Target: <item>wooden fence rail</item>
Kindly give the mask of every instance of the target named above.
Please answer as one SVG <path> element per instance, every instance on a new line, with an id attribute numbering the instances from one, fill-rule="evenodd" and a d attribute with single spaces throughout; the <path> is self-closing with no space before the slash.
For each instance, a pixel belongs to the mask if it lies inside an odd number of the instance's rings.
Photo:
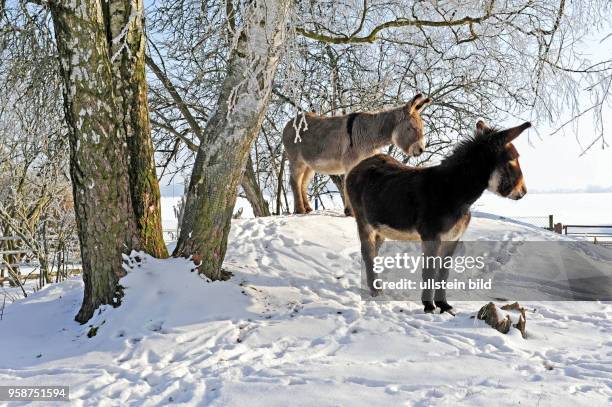
<path id="1" fill-rule="evenodd" d="M 16 274 L 20 280 L 26 281 L 32 279 L 37 279 L 41 278 L 41 272 L 37 254 L 23 242 L 23 238 L 16 236 L 0 236 L 0 287 L 5 281 L 11 283 Z M 68 276 L 80 271 L 80 257 L 77 246 L 73 244 L 71 245 L 64 242 L 58 243 L 57 237 L 51 236 L 48 241 L 50 259 L 48 259 L 48 264 L 49 272 L 47 278 L 57 278 L 60 271 L 60 276 Z M 22 272 L 22 268 L 30 268 L 29 272 Z M 16 242 L 4 249 L 8 245 L 3 242 Z"/>
<path id="2" fill-rule="evenodd" d="M 565 235 L 592 239 L 594 244 L 599 244 L 603 246 L 612 247 L 612 225 L 563 225 L 563 230 Z"/>

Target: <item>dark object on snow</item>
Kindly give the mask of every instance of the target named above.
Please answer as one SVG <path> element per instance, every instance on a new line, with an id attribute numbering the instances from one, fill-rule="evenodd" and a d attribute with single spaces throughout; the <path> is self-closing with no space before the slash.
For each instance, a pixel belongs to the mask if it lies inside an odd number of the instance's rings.
<path id="1" fill-rule="evenodd" d="M 523 338 L 526 338 L 526 323 L 525 310 L 516 302 L 511 304 L 507 304 L 499 308 L 492 302 L 490 302 L 478 311 L 477 316 L 478 319 L 483 320 L 488 324 L 500 332 L 505 334 L 509 332 L 510 328 L 513 327 L 519 330 Z M 499 310 L 510 311 L 515 311 L 514 321 L 510 314 L 501 312 Z"/>
<path id="2" fill-rule="evenodd" d="M 95 336 L 96 336 L 97 332 L 99 327 L 93 326 L 89 329 L 89 330 L 86 337 L 91 338 Z"/>

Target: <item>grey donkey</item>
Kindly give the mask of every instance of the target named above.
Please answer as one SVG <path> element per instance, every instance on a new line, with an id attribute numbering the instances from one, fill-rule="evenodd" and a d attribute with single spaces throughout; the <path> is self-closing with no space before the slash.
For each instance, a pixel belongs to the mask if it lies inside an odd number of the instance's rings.
<path id="1" fill-rule="evenodd" d="M 315 172 L 333 175 L 345 174 L 354 166 L 362 160 L 378 153 L 378 149 L 390 144 L 394 144 L 410 156 L 418 156 L 425 150 L 425 143 L 423 132 L 423 124 L 420 114 L 421 110 L 431 102 L 431 98 L 424 98 L 422 94 L 417 94 L 411 101 L 400 107 L 378 112 L 361 112 L 338 116 L 322 116 L 311 113 L 300 114 L 285 125 L 283 133 L 283 143 L 290 166 L 290 180 L 294 198 L 294 213 L 301 214 L 311 212 L 312 208 L 308 202 L 307 188 Z M 344 214 L 351 215 L 351 209 L 347 202 Z M 300 130 L 296 138 L 296 128 Z"/>

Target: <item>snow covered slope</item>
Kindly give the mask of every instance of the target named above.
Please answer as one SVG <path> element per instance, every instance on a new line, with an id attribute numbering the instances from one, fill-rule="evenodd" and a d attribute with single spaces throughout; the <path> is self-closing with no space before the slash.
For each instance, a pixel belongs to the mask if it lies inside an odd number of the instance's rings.
<path id="1" fill-rule="evenodd" d="M 612 303 L 573 302 L 527 303 L 527 341 L 515 330 L 505 336 L 471 317 L 483 303 L 455 303 L 458 316 L 423 314 L 421 304 L 406 302 L 362 302 L 359 293 L 359 247 L 354 220 L 329 211 L 314 215 L 275 217 L 234 221 L 225 267 L 235 275 L 229 282 L 208 283 L 191 271 L 190 263 L 182 259 L 158 260 L 145 256 L 121 282 L 127 288 L 124 303 L 119 309 L 103 308 L 89 323 L 98 330 L 93 338 L 87 338 L 91 326 L 81 326 L 72 321 L 80 305 L 82 284 L 77 278 L 51 287 L 6 307 L 0 326 L 0 384 L 70 384 L 73 405 L 212 405 L 216 406 L 405 405 L 567 405 L 604 406 L 612 402 Z M 465 239 L 547 240 L 560 238 L 534 227 L 500 221 L 482 214 L 474 218 Z"/>

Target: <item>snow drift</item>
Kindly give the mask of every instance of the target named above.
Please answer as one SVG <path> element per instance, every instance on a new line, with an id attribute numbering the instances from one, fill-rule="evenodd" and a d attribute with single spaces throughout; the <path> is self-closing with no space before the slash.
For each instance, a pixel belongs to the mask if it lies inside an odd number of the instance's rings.
<path id="1" fill-rule="evenodd" d="M 224 267 L 234 275 L 230 281 L 210 283 L 192 271 L 193 264 L 183 259 L 157 260 L 147 256 L 133 256 L 132 269 L 122 281 L 127 293 L 121 308 L 102 307 L 86 326 L 72 322 L 82 299 L 82 282 L 76 278 L 50 287 L 6 307 L 0 326 L 0 384 L 69 384 L 74 405 L 204 405 L 227 406 L 258 405 L 490 405 L 493 399 L 497 405 L 607 405 L 612 399 L 612 304 L 596 302 L 520 303 L 528 309 L 528 340 L 524 340 L 516 329 L 505 336 L 473 317 L 483 302 L 453 302 L 458 316 L 423 314 L 420 303 L 360 301 L 360 246 L 353 220 L 330 211 L 310 215 L 262 218 L 233 221 L 230 245 Z M 480 214 L 474 217 L 465 239 L 549 240 L 561 237 L 534 227 L 500 220 Z"/>

